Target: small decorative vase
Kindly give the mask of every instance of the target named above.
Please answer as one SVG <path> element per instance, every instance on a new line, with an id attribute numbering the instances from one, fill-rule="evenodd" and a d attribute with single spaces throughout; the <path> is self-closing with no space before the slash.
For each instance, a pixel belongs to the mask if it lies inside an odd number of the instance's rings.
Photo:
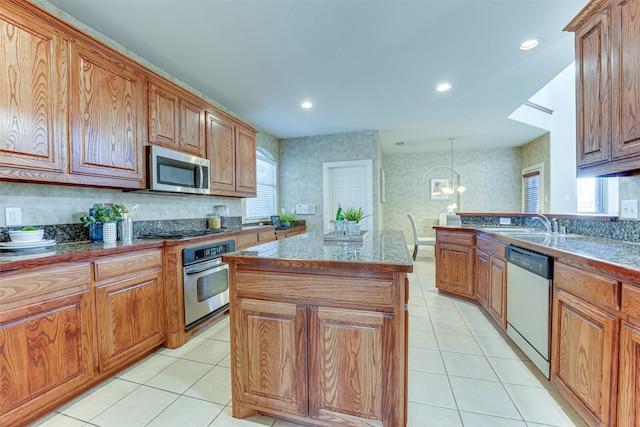
<path id="1" fill-rule="evenodd" d="M 94 223 L 96 222 L 89 224 L 89 236 L 92 242 L 103 242 L 103 223 Z"/>
<path id="2" fill-rule="evenodd" d="M 103 241 L 106 243 L 115 243 L 117 239 L 117 229 L 116 224 L 115 222 L 112 222 L 108 223 L 104 223 L 103 226 Z"/>
<path id="3" fill-rule="evenodd" d="M 360 235 L 361 225 L 358 223 L 354 221 L 347 221 L 347 234 L 351 236 L 358 236 Z"/>

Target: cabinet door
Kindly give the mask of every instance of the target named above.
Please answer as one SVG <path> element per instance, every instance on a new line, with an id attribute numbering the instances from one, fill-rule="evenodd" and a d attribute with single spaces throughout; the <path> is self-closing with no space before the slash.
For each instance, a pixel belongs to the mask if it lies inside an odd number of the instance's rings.
<path id="1" fill-rule="evenodd" d="M 586 25 L 575 34 L 577 78 L 576 85 L 577 117 L 577 166 L 583 166 L 606 162 L 610 160 L 611 132 L 610 39 L 610 8 L 607 6 Z"/>
<path id="2" fill-rule="evenodd" d="M 502 325 L 503 329 L 506 329 L 506 274 L 506 262 L 490 256 L 489 267 L 489 300 L 488 309 L 489 313 L 498 323 Z"/>
<path id="3" fill-rule="evenodd" d="M 211 161 L 211 192 L 215 194 L 230 195 L 235 192 L 235 143 L 234 126 L 232 122 L 216 115 L 211 113 L 207 113 L 207 124 L 206 135 L 210 161 Z"/>
<path id="4" fill-rule="evenodd" d="M 0 80 L 0 132 L 0 166 L 31 169 L 41 171 L 64 172 L 66 165 L 66 128 L 67 101 L 66 92 L 68 81 L 68 57 L 69 43 L 42 22 L 34 21 L 4 9 L 10 5 L 2 4 L 0 8 L 0 44 L 2 51 L 0 58 L 0 72 L 3 77 Z M 10 174 L 5 172 L 14 178 L 21 178 Z"/>
<path id="5" fill-rule="evenodd" d="M 71 174 L 100 178 L 87 182 L 129 188 L 142 188 L 142 165 L 143 157 L 141 153 L 143 134 L 143 78 L 141 74 L 123 63 L 77 43 L 72 50 L 71 107 Z M 75 180 L 84 180 L 77 176 Z"/>
<path id="6" fill-rule="evenodd" d="M 179 127 L 179 100 L 177 95 L 160 85 L 150 82 L 149 85 L 149 104 L 148 108 L 149 134 L 149 142 L 156 145 L 160 145 L 175 150 L 179 150 L 179 141 L 178 137 Z"/>
<path id="7" fill-rule="evenodd" d="M 640 155 L 640 49 L 638 45 L 640 41 L 640 2 L 631 0 L 617 0 L 612 3 L 612 17 L 614 37 L 612 37 L 612 55 L 613 131 L 612 158 L 617 159 Z M 635 169 L 640 168 L 640 157 L 635 163 Z"/>
<path id="8" fill-rule="evenodd" d="M 235 402 L 261 406 L 280 412 L 302 415 L 307 415 L 306 350 L 305 346 L 306 322 L 305 308 L 294 304 L 242 299 L 238 299 L 235 304 L 236 315 L 233 347 L 235 368 L 233 389 L 234 397 L 234 414 L 242 409 Z"/>
<path id="9" fill-rule="evenodd" d="M 256 184 L 256 137 L 254 131 L 237 126 L 236 131 L 236 191 L 246 196 L 251 196 L 255 197 L 257 189 Z"/>
<path id="10" fill-rule="evenodd" d="M 0 395 L 0 425 L 20 425 L 28 418 L 35 408 L 40 408 L 55 401 L 61 396 L 78 388 L 93 376 L 92 325 L 92 310 L 89 290 L 64 297 L 56 298 L 0 313 L 0 376 L 2 387 Z"/>
<path id="11" fill-rule="evenodd" d="M 489 255 L 486 254 L 478 250 L 476 260 L 476 276 L 477 298 L 478 302 L 486 309 L 488 309 L 489 293 L 490 290 L 489 285 L 490 276 Z"/>
<path id="12" fill-rule="evenodd" d="M 179 134 L 180 142 L 180 151 L 202 157 L 206 157 L 205 138 L 205 109 L 195 100 L 183 99 L 180 100 L 180 130 Z"/>
<path id="13" fill-rule="evenodd" d="M 591 426 L 599 425 L 606 426 L 615 425 L 617 388 L 615 375 L 618 371 L 618 346 L 619 320 L 606 312 L 580 300 L 563 291 L 554 292 L 551 367 L 551 380 L 555 383 L 562 394 Z"/>
<path id="14" fill-rule="evenodd" d="M 640 425 L 640 328 L 631 325 L 623 321 L 620 336 L 620 353 L 619 388 L 618 425 L 621 427 L 630 427 Z"/>
<path id="15" fill-rule="evenodd" d="M 390 361 L 385 359 L 383 350 L 385 317 L 383 313 L 321 307 L 310 310 L 309 329 L 309 417 L 339 424 L 362 425 L 362 420 L 384 422 L 384 425 L 397 425 L 383 416 L 383 397 L 391 396 L 385 388 L 386 373 L 391 371 Z"/>
<path id="16" fill-rule="evenodd" d="M 473 275 L 474 269 L 473 248 L 462 246 L 443 243 L 436 246 L 436 287 L 440 290 L 469 298 L 475 298 L 474 278 Z"/>
<path id="17" fill-rule="evenodd" d="M 151 274 L 101 286 L 96 288 L 98 330 L 99 358 L 100 371 L 103 372 L 141 355 L 159 345 L 164 341 L 163 324 L 163 296 L 159 274 Z"/>

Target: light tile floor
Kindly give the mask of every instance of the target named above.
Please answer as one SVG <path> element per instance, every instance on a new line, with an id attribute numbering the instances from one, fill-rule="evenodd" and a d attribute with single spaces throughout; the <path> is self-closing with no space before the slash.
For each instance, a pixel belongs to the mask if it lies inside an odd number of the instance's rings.
<path id="1" fill-rule="evenodd" d="M 523 426 L 586 426 L 545 378 L 475 304 L 438 294 L 434 284 L 434 263 L 432 258 L 419 258 L 410 277 L 409 324 L 409 427 L 435 426 L 512 427 Z M 229 319 L 225 317 L 197 334 L 184 346 L 176 350 L 161 349 L 135 365 L 87 392 L 35 423 L 39 427 L 64 427 L 97 426 L 112 427 L 149 426 L 193 427 L 262 426 L 286 427 L 293 424 L 258 415 L 242 420 L 231 418 L 231 406 L 229 339 Z"/>

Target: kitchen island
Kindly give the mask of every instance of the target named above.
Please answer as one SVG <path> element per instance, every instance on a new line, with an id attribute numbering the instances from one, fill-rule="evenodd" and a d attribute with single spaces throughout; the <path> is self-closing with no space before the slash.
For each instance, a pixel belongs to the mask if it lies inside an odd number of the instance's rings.
<path id="1" fill-rule="evenodd" d="M 270 242 L 224 256 L 223 260 L 230 264 L 231 349 L 233 417 L 244 418 L 256 412 L 299 423 L 320 426 L 354 425 L 401 426 L 406 424 L 407 402 L 407 379 L 408 283 L 407 274 L 413 270 L 403 235 L 398 231 L 370 232 L 362 242 L 326 242 L 321 234 L 307 233 L 280 241 Z"/>

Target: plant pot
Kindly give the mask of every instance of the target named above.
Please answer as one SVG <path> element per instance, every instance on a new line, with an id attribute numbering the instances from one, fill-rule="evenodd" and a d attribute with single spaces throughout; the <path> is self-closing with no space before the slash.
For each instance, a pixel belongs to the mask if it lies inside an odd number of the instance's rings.
<path id="1" fill-rule="evenodd" d="M 291 227 L 291 223 L 289 222 L 281 222 L 281 227 L 282 227 L 286 228 Z"/>
<path id="2" fill-rule="evenodd" d="M 347 221 L 347 235 L 355 236 L 359 236 L 361 231 L 361 224 L 358 223 L 354 221 Z"/>
<path id="3" fill-rule="evenodd" d="M 103 242 L 103 223 L 91 223 L 89 226 L 89 236 L 91 241 L 96 242 Z"/>
<path id="4" fill-rule="evenodd" d="M 108 223 L 104 223 L 103 226 L 103 241 L 106 243 L 115 243 L 117 239 L 117 229 L 116 224 L 115 222 L 112 222 Z"/>

